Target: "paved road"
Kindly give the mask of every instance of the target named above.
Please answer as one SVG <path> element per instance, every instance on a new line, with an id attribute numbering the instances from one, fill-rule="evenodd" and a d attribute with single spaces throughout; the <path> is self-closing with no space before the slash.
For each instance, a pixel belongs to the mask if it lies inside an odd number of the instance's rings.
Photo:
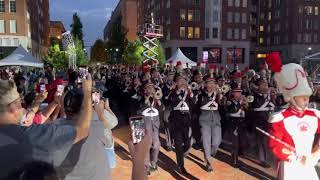
<path id="1" fill-rule="evenodd" d="M 152 180 L 191 179 L 210 180 L 214 179 L 233 180 L 240 180 L 263 179 L 274 179 L 275 174 L 275 170 L 272 168 L 266 169 L 259 166 L 255 163 L 250 160 L 241 158 L 242 163 L 242 167 L 239 169 L 235 169 L 227 163 L 230 161 L 230 153 L 223 150 L 220 150 L 217 156 L 213 163 L 214 172 L 208 173 L 204 170 L 205 166 L 203 155 L 202 151 L 192 150 L 190 154 L 185 161 L 186 168 L 191 175 L 184 176 L 176 172 L 176 161 L 174 152 L 168 152 L 162 148 L 159 157 L 159 168 L 157 172 L 152 173 L 148 178 Z M 115 148 L 117 156 L 117 166 L 114 170 L 113 168 L 112 177 L 113 180 L 129 180 L 131 176 L 131 158 L 128 149 L 127 143 L 130 137 L 128 126 L 123 125 L 122 127 L 115 130 L 114 133 L 115 141 L 116 143 Z M 161 135 L 163 141 L 164 141 L 162 133 Z"/>

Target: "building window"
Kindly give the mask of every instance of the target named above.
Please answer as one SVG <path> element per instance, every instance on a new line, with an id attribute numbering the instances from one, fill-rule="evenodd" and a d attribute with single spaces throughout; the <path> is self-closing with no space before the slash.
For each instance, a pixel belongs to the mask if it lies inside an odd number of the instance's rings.
<path id="1" fill-rule="evenodd" d="M 274 43 L 275 45 L 279 45 L 280 43 L 280 36 L 274 36 Z"/>
<path id="2" fill-rule="evenodd" d="M 247 0 L 242 0 L 242 7 L 246 8 L 247 6 Z"/>
<path id="3" fill-rule="evenodd" d="M 180 27 L 180 36 L 181 38 L 185 38 L 185 32 L 186 34 L 185 27 Z"/>
<path id="4" fill-rule="evenodd" d="M 268 12 L 268 20 L 271 21 L 272 19 L 272 12 Z"/>
<path id="5" fill-rule="evenodd" d="M 180 19 L 181 21 L 185 21 L 186 19 L 186 10 L 184 9 L 180 9 Z"/>
<path id="6" fill-rule="evenodd" d="M 16 24 L 17 26 L 16 20 L 10 20 L 10 33 L 17 33 L 17 29 Z"/>
<path id="7" fill-rule="evenodd" d="M 14 0 L 10 0 L 9 4 L 10 6 L 10 11 L 11 13 L 15 13 L 16 11 L 16 1 Z"/>
<path id="8" fill-rule="evenodd" d="M 188 21 L 193 21 L 193 10 L 188 10 Z"/>
<path id="9" fill-rule="evenodd" d="M 239 39 L 239 29 L 234 29 L 234 39 Z"/>
<path id="10" fill-rule="evenodd" d="M 318 34 L 314 34 L 314 43 L 318 43 Z"/>
<path id="11" fill-rule="evenodd" d="M 209 39 L 210 37 L 210 29 L 208 28 L 206 28 L 206 39 Z"/>
<path id="12" fill-rule="evenodd" d="M 0 0 L 0 12 L 5 12 L 5 4 L 4 0 Z"/>
<path id="13" fill-rule="evenodd" d="M 219 21 L 219 12 L 216 10 L 214 10 L 213 13 L 213 21 L 214 23 Z"/>
<path id="14" fill-rule="evenodd" d="M 219 0 L 213 0 L 213 4 L 214 6 L 218 6 L 219 4 Z"/>
<path id="15" fill-rule="evenodd" d="M 194 37 L 196 38 L 200 38 L 200 28 L 199 27 L 195 27 L 194 32 Z"/>
<path id="16" fill-rule="evenodd" d="M 259 29 L 260 32 L 264 32 L 264 26 L 260 26 Z"/>
<path id="17" fill-rule="evenodd" d="M 272 8 L 272 0 L 268 0 L 268 7 L 271 8 Z"/>
<path id="18" fill-rule="evenodd" d="M 235 15 L 235 23 L 240 23 L 240 13 L 236 12 Z"/>
<path id="19" fill-rule="evenodd" d="M 240 7 L 240 0 L 235 0 L 235 7 Z"/>
<path id="20" fill-rule="evenodd" d="M 262 12 L 261 11 L 260 18 L 262 20 L 264 20 L 265 16 L 266 15 Z"/>
<path id="21" fill-rule="evenodd" d="M 247 13 L 242 13 L 242 23 L 245 24 L 247 23 Z"/>
<path id="22" fill-rule="evenodd" d="M 231 28 L 228 28 L 227 31 L 227 39 L 232 39 L 232 37 L 233 33 Z"/>
<path id="23" fill-rule="evenodd" d="M 274 28 L 274 32 L 279 32 L 281 27 L 280 23 L 279 22 L 275 24 Z"/>
<path id="24" fill-rule="evenodd" d="M 233 13 L 232 12 L 228 12 L 228 23 L 232 23 L 233 21 Z"/>
<path id="25" fill-rule="evenodd" d="M 215 38 L 213 39 L 218 38 L 218 28 L 213 28 L 213 32 L 212 37 Z"/>
<path id="26" fill-rule="evenodd" d="M 247 30 L 246 29 L 242 29 L 241 35 L 241 39 L 244 40 L 248 39 L 247 38 Z"/>
<path id="27" fill-rule="evenodd" d="M 281 5 L 281 0 L 276 0 L 276 5 L 279 6 Z"/>
<path id="28" fill-rule="evenodd" d="M 271 32 L 271 28 L 270 23 L 267 28 L 267 32 Z"/>
<path id="29" fill-rule="evenodd" d="M 267 39 L 267 45 L 270 45 L 271 43 L 271 38 L 269 36 Z"/>
<path id="30" fill-rule="evenodd" d="M 306 24 L 305 28 L 308 29 L 312 29 L 312 19 L 306 19 Z"/>
<path id="31" fill-rule="evenodd" d="M 0 33 L 5 33 L 6 28 L 5 24 L 5 20 L 0 20 Z"/>
<path id="32" fill-rule="evenodd" d="M 277 10 L 275 13 L 275 18 L 280 18 L 280 10 Z"/>
<path id="33" fill-rule="evenodd" d="M 312 41 L 312 35 L 307 33 L 305 34 L 304 35 L 303 42 L 306 43 L 311 43 Z"/>
<path id="34" fill-rule="evenodd" d="M 228 6 L 230 7 L 234 6 L 233 5 L 234 0 L 228 0 Z"/>
<path id="35" fill-rule="evenodd" d="M 298 9 L 299 14 L 302 14 L 303 12 L 303 6 L 299 6 Z"/>
<path id="36" fill-rule="evenodd" d="M 193 34 L 194 28 L 192 27 L 188 27 L 188 37 L 189 39 L 193 38 Z"/>
<path id="37" fill-rule="evenodd" d="M 170 8 L 171 4 L 170 0 L 168 0 L 166 4 L 166 8 Z"/>
<path id="38" fill-rule="evenodd" d="M 301 38 L 302 40 L 301 33 L 300 33 L 298 34 L 297 35 L 297 42 L 300 43 L 301 43 Z"/>
<path id="39" fill-rule="evenodd" d="M 196 5 L 200 5 L 200 0 L 193 0 L 193 4 Z"/>
<path id="40" fill-rule="evenodd" d="M 314 15 L 319 15 L 319 9 L 316 5 L 314 12 Z"/>
<path id="41" fill-rule="evenodd" d="M 259 39 L 259 43 L 262 44 L 263 44 L 264 40 L 261 36 Z"/>
<path id="42" fill-rule="evenodd" d="M 13 46 L 19 46 L 19 39 L 17 38 L 13 38 Z"/>
<path id="43" fill-rule="evenodd" d="M 313 13 L 313 6 L 305 6 L 305 13 L 308 15 L 312 15 Z"/>
<path id="44" fill-rule="evenodd" d="M 194 13 L 195 13 L 194 16 L 195 21 L 200 21 L 200 11 L 199 10 L 195 10 Z"/>
<path id="45" fill-rule="evenodd" d="M 314 30 L 318 30 L 319 26 L 319 21 L 314 21 L 313 26 Z"/>

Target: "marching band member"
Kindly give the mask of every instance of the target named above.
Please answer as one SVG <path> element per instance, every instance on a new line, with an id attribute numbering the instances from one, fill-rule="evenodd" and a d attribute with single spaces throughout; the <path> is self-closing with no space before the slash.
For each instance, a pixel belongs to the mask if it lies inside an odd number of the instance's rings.
<path id="1" fill-rule="evenodd" d="M 164 123 L 165 132 L 166 140 L 166 149 L 167 151 L 171 151 L 173 147 L 172 138 L 170 133 L 169 122 L 169 117 L 171 110 L 170 105 L 165 105 L 164 110 L 164 119 L 163 117 Z M 175 73 L 172 71 L 168 71 L 166 77 L 166 81 L 163 85 L 162 89 L 164 101 L 168 100 L 171 93 L 174 87 L 174 77 Z"/>
<path id="2" fill-rule="evenodd" d="M 174 141 L 177 162 L 179 169 L 180 173 L 188 174 L 184 166 L 184 155 L 188 154 L 191 147 L 191 138 L 192 132 L 191 128 L 192 122 L 191 124 L 190 109 L 193 95 L 191 89 L 188 88 L 187 77 L 183 76 L 184 75 L 178 73 L 175 77 L 176 88 L 170 95 L 167 101 L 168 105 L 171 105 L 171 111 L 169 117 L 170 131 Z"/>
<path id="3" fill-rule="evenodd" d="M 205 88 L 206 88 L 205 92 L 199 95 L 197 104 L 200 108 L 201 112 L 199 119 L 199 121 L 201 128 L 202 137 L 204 152 L 206 163 L 206 170 L 209 172 L 213 171 L 211 164 L 212 159 L 216 154 L 219 146 L 222 140 L 221 133 L 221 124 L 220 122 L 221 118 L 218 109 L 218 104 L 221 99 L 221 94 L 218 94 L 217 88 L 215 83 L 215 79 L 210 77 L 205 77 Z"/>
<path id="4" fill-rule="evenodd" d="M 193 145 L 194 149 L 198 150 L 202 147 L 201 138 L 200 126 L 199 121 L 200 110 L 201 109 L 197 108 L 196 104 L 194 104 L 191 109 L 192 109 L 191 113 L 192 123 L 192 135 L 195 140 L 194 144 Z M 198 71 L 196 70 L 194 71 L 193 80 L 191 84 L 191 88 L 194 96 L 194 100 L 195 102 L 198 97 L 198 95 L 202 93 L 203 87 L 203 75 Z"/>
<path id="5" fill-rule="evenodd" d="M 320 133 L 320 112 L 314 109 L 308 109 L 309 97 L 312 95 L 312 91 L 308 83 L 304 69 L 300 65 L 291 63 L 292 64 L 282 65 L 278 51 L 267 55 L 267 62 L 270 66 L 271 70 L 275 73 L 275 80 L 281 93 L 283 93 L 285 100 L 290 103 L 290 107 L 277 114 L 273 115 L 270 120 L 271 126 L 270 131 L 269 146 L 271 150 L 280 162 L 279 164 L 278 179 L 283 180 L 302 179 L 315 180 L 319 179 L 315 169 L 315 166 L 318 161 L 320 156 L 319 142 L 313 147 L 315 135 Z"/>
<path id="6" fill-rule="evenodd" d="M 239 86 L 235 86 L 233 87 L 232 88 L 232 97 L 228 100 L 227 105 L 227 109 L 226 107 L 229 116 L 230 124 L 230 128 L 232 136 L 232 147 L 233 145 L 232 152 L 232 165 L 235 167 L 239 167 L 238 156 L 241 151 L 244 150 L 244 145 L 243 140 L 247 139 L 246 138 L 246 131 L 245 112 L 248 107 L 248 102 L 244 97 L 246 96 L 242 96 L 242 90 Z"/>
<path id="7" fill-rule="evenodd" d="M 208 75 L 210 78 L 215 78 L 216 76 L 215 72 L 217 67 L 215 66 L 217 65 L 212 64 L 209 66 L 209 70 Z"/>
<path id="8" fill-rule="evenodd" d="M 161 104 L 160 99 L 157 99 L 155 95 L 155 85 L 151 82 L 146 82 L 143 87 L 144 87 L 144 95 L 142 99 L 141 99 L 139 115 L 140 113 L 144 116 L 146 124 L 146 128 L 148 132 L 151 132 L 152 138 L 152 145 L 149 156 L 146 160 L 146 166 L 149 174 L 150 170 L 155 171 L 157 170 L 157 162 L 161 144 L 160 145 L 159 134 L 160 122 L 159 115 L 159 111 L 158 109 Z"/>
<path id="9" fill-rule="evenodd" d="M 133 89 L 132 87 L 129 91 L 130 99 L 130 116 L 133 116 L 137 114 L 135 113 L 137 113 L 141 98 L 141 83 L 139 78 L 137 77 L 135 77 L 133 81 Z"/>
<path id="10" fill-rule="evenodd" d="M 265 79 L 261 78 L 261 79 L 257 81 L 258 90 L 257 92 L 253 94 L 254 98 L 254 100 L 251 104 L 251 108 L 252 112 L 250 114 L 249 121 L 251 121 L 253 128 L 258 127 L 264 130 L 267 130 L 268 126 L 268 120 L 275 107 L 275 98 L 271 96 L 269 89 L 268 83 Z M 258 151 L 259 159 L 261 163 L 262 166 L 266 167 L 270 167 L 267 162 L 267 161 L 270 157 L 269 156 L 267 145 L 266 138 L 263 134 L 254 130 L 254 133 L 256 138 L 256 142 L 258 147 Z"/>

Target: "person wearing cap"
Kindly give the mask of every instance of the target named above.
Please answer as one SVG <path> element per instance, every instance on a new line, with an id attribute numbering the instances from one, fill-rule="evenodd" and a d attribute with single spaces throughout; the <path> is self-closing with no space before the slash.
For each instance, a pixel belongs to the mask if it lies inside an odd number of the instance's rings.
<path id="1" fill-rule="evenodd" d="M 199 120 L 200 111 L 201 112 L 199 108 L 197 108 L 196 104 L 194 104 L 191 109 L 192 109 L 192 114 L 191 112 L 192 120 L 192 130 L 193 134 L 192 135 L 195 141 L 193 145 L 193 148 L 197 150 L 198 150 L 202 147 L 201 136 Z M 194 99 L 195 101 L 198 96 L 198 95 L 202 93 L 204 84 L 203 80 L 203 76 L 200 72 L 196 70 L 193 74 L 193 79 L 191 85 L 194 84 L 195 88 L 192 88 L 192 91 L 194 95 Z"/>
<path id="2" fill-rule="evenodd" d="M 215 66 L 217 65 L 212 64 L 210 66 L 209 64 L 209 69 L 208 76 L 212 78 L 215 78 L 216 77 L 216 73 L 215 72 L 217 67 Z"/>
<path id="3" fill-rule="evenodd" d="M 188 174 L 184 166 L 184 156 L 187 155 L 191 147 L 191 138 L 192 132 L 191 125 L 192 125 L 190 113 L 193 95 L 191 89 L 188 88 L 187 79 L 186 77 L 178 73 L 175 77 L 175 87 L 169 97 L 166 101 L 166 106 L 170 106 L 169 124 L 170 128 L 170 133 L 174 140 L 176 157 L 179 170 L 179 172 L 184 174 Z"/>
<path id="4" fill-rule="evenodd" d="M 248 108 L 248 103 L 244 96 L 242 96 L 242 89 L 238 86 L 234 86 L 233 85 L 230 99 L 227 102 L 227 112 L 229 117 L 230 125 L 230 130 L 232 137 L 232 147 L 233 145 L 232 152 L 232 165 L 237 168 L 240 165 L 238 159 L 239 153 L 245 149 L 244 143 L 243 142 L 246 138 L 246 131 L 245 112 Z"/>
<path id="5" fill-rule="evenodd" d="M 274 78 L 277 83 L 279 91 L 283 94 L 284 100 L 289 103 L 289 107 L 286 109 L 278 113 L 273 115 L 269 121 L 271 126 L 269 133 L 283 143 L 281 143 L 273 138 L 269 137 L 269 148 L 278 160 L 279 167 L 278 170 L 278 179 L 282 180 L 301 179 L 315 180 L 319 179 L 316 171 L 315 166 L 320 158 L 319 140 L 314 143 L 315 139 L 315 135 L 319 135 L 320 131 L 320 113 L 317 109 L 308 109 L 309 98 L 312 94 L 312 90 L 309 86 L 305 71 L 300 65 L 292 63 L 284 65 L 283 66 L 278 51 L 267 55 L 267 62 L 270 66 L 271 70 L 275 73 Z"/>
<path id="6" fill-rule="evenodd" d="M 146 82 L 143 86 L 143 96 L 141 100 L 140 99 L 140 104 L 139 109 L 137 113 L 142 115 L 143 116 L 146 123 L 146 130 L 149 132 L 152 137 L 152 145 L 149 153 L 146 159 L 145 164 L 148 174 L 150 174 L 150 170 L 153 171 L 157 171 L 157 167 L 158 157 L 160 149 L 161 143 L 160 145 L 159 134 L 160 122 L 159 113 L 159 109 L 161 105 L 161 102 L 159 98 L 160 97 L 156 97 L 155 85 L 151 82 Z"/>
<path id="7" fill-rule="evenodd" d="M 142 86 L 139 78 L 137 76 L 133 81 L 133 89 L 132 87 L 129 91 L 130 101 L 129 99 L 130 112 L 130 116 L 135 116 L 138 110 L 139 104 L 140 106 L 140 101 L 142 97 L 140 96 L 142 95 L 141 90 Z"/>
<path id="8" fill-rule="evenodd" d="M 257 82 L 258 91 L 253 93 L 254 100 L 250 105 L 251 110 L 252 112 L 248 114 L 248 120 L 250 121 L 251 129 L 256 139 L 256 144 L 258 148 L 254 148 L 259 150 L 258 151 L 258 155 L 260 162 L 263 167 L 271 167 L 268 163 L 269 160 L 270 162 L 270 154 L 268 151 L 266 137 L 262 134 L 254 129 L 258 127 L 264 130 L 268 130 L 268 120 L 270 117 L 271 113 L 273 113 L 275 108 L 275 98 L 271 96 L 271 92 L 268 85 L 267 81 L 263 78 L 261 78 L 257 81 Z"/>
<path id="9" fill-rule="evenodd" d="M 199 122 L 201 130 L 204 152 L 205 161 L 206 165 L 206 170 L 212 173 L 213 169 L 211 165 L 212 161 L 212 157 L 216 155 L 218 148 L 221 143 L 222 139 L 221 130 L 221 121 L 220 123 L 221 118 L 218 110 L 219 106 L 218 104 L 222 98 L 221 94 L 218 93 L 216 82 L 214 78 L 207 76 L 205 79 L 205 91 L 198 96 L 197 104 L 201 112 L 199 118 Z"/>
<path id="10" fill-rule="evenodd" d="M 165 131 L 166 141 L 166 149 L 167 151 L 171 151 L 173 147 L 172 138 L 170 133 L 169 122 L 169 117 L 171 110 L 170 105 L 166 104 L 164 104 L 164 116 L 163 118 Z M 172 71 L 168 71 L 166 75 L 166 80 L 162 87 L 163 97 L 164 101 L 167 101 L 172 92 L 172 91 L 174 87 L 174 79 L 175 73 Z"/>

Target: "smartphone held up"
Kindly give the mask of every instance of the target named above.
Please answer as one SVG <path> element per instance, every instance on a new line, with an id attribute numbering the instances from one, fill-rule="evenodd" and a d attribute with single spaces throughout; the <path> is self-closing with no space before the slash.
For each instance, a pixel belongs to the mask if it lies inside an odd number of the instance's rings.
<path id="1" fill-rule="evenodd" d="M 132 136 L 132 140 L 134 144 L 140 143 L 144 137 L 146 133 L 146 128 L 145 121 L 143 116 L 134 116 L 129 118 L 130 123 L 130 127 Z"/>

